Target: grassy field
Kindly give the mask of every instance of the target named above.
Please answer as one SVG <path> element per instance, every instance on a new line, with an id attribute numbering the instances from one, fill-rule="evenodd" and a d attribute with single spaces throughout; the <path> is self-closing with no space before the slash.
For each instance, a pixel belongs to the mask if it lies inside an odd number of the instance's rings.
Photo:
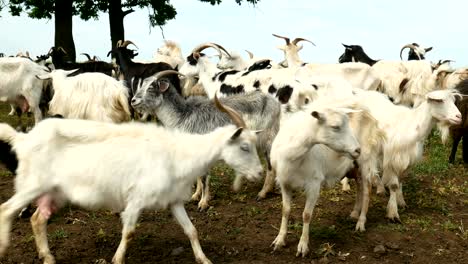
<path id="1" fill-rule="evenodd" d="M 433 134 L 427 142 L 423 161 L 412 169 L 404 179 L 403 189 L 408 207 L 400 210 L 401 224 L 391 223 L 384 218 L 388 196 L 372 196 L 365 233 L 354 232 L 355 222 L 348 217 L 354 202 L 354 181 L 351 193 L 343 193 L 338 185 L 331 189 L 323 189 L 311 223 L 310 255 L 305 258 L 295 258 L 296 247 L 301 234 L 304 199 L 302 192 L 295 193 L 286 247 L 273 253 L 270 245 L 277 234 L 281 218 L 281 197 L 278 190 L 265 200 L 257 202 L 255 198 L 263 183 L 247 183 L 238 194 L 230 190 L 234 172 L 220 164 L 211 170 L 214 199 L 207 212 L 197 212 L 195 202 L 188 202 L 186 208 L 199 233 L 201 245 L 207 257 L 215 263 L 437 263 L 468 263 L 468 168 L 461 163 L 460 152 L 455 166 L 448 163 L 449 146 L 442 145 L 437 134 Z M 49 221 L 48 232 L 50 247 L 58 263 L 103 263 L 103 259 L 110 262 L 119 242 L 121 225 L 117 215 L 105 210 L 91 212 L 72 206 L 66 206 Z M 135 237 L 127 252 L 127 263 L 195 263 L 189 241 L 167 211 L 155 212 L 148 211 L 141 216 Z M 16 219 L 12 233 L 12 243 L 0 263 L 41 263 L 35 250 L 34 240 L 28 219 Z M 13 176 L 3 168 L 0 172 L 0 202 L 7 200 L 13 193 Z M 18 118 L 7 116 L 9 105 L 1 104 L 0 109 L 0 120 L 18 126 Z"/>

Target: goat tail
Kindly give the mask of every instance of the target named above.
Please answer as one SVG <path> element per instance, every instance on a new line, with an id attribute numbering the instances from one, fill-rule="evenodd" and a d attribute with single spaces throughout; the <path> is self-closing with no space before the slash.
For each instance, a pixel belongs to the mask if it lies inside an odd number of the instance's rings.
<path id="1" fill-rule="evenodd" d="M 14 128 L 9 125 L 5 123 L 1 123 L 3 124 L 0 124 L 0 141 L 3 141 L 8 143 L 11 144 L 16 137 L 18 133 Z"/>

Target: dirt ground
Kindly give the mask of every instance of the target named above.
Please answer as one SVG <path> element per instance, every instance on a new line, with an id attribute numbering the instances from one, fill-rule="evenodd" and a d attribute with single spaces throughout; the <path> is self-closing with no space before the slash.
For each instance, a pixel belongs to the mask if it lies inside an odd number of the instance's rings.
<path id="1" fill-rule="evenodd" d="M 391 223 L 385 219 L 385 208 L 388 196 L 372 196 L 365 233 L 354 232 L 355 221 L 349 218 L 354 202 L 354 181 L 350 193 L 343 193 L 338 185 L 331 189 L 323 189 L 318 205 L 314 211 L 310 232 L 310 255 L 304 258 L 294 257 L 301 232 L 304 198 L 301 192 L 296 191 L 290 221 L 286 247 L 274 252 L 270 246 L 277 234 L 281 218 L 281 197 L 278 190 L 263 201 L 255 201 L 256 194 L 261 188 L 261 183 L 247 183 L 239 193 L 231 191 L 232 171 L 221 164 L 212 169 L 212 187 L 214 198 L 208 211 L 198 212 L 196 202 L 187 202 L 186 209 L 199 233 L 201 245 L 207 257 L 214 263 L 431 263 L 468 263 L 468 212 L 467 182 L 468 168 L 462 165 L 447 165 L 448 146 L 441 146 L 436 136 L 429 142 L 423 163 L 413 169 L 405 179 L 404 192 L 408 208 L 400 210 L 401 224 Z M 97 263 L 101 259 L 110 262 L 120 240 L 121 226 L 118 215 L 104 210 L 94 212 L 67 205 L 49 221 L 48 234 L 50 248 L 58 263 Z M 126 263 L 196 263 L 188 239 L 168 211 L 153 212 L 147 211 L 141 215 L 135 236 L 127 251 Z M 16 219 L 12 229 L 10 246 L 0 263 L 42 263 L 37 255 L 29 219 Z M 0 202 L 6 201 L 13 193 L 13 176 L 1 167 L 0 172 Z M 6 118 L 8 107 L 4 105 L 0 109 L 0 120 L 15 124 L 15 119 Z"/>

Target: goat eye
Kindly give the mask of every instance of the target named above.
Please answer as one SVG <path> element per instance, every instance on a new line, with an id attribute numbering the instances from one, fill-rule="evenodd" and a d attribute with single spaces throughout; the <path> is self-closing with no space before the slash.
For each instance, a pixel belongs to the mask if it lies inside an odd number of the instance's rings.
<path id="1" fill-rule="evenodd" d="M 340 130 L 340 126 L 331 126 L 332 129 L 336 131 L 339 131 Z"/>
<path id="2" fill-rule="evenodd" d="M 241 147 L 240 147 L 242 151 L 249 152 L 249 146 L 247 145 L 241 145 Z"/>

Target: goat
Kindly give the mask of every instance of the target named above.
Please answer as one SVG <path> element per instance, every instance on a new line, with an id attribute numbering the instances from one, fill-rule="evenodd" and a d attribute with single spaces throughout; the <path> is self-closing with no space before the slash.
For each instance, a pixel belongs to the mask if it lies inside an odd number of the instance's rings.
<path id="1" fill-rule="evenodd" d="M 138 63 L 131 60 L 136 55 L 133 50 L 126 49 L 129 44 L 136 45 L 132 42 L 128 40 L 125 41 L 119 41 L 116 47 L 107 54 L 108 56 L 111 54 L 116 58 L 116 62 L 119 66 L 120 70 L 129 89 L 129 100 L 136 94 L 137 88 L 140 83 L 145 79 L 161 71 L 168 70 L 173 70 L 173 68 L 168 64 L 164 62 L 152 63 Z M 180 79 L 176 76 L 171 76 L 171 81 L 174 85 L 177 91 L 181 94 Z"/>
<path id="2" fill-rule="evenodd" d="M 443 90 L 433 91 L 427 94 L 425 99 L 419 106 L 412 109 L 404 106 L 395 105 L 383 94 L 373 91 L 369 91 L 354 89 L 354 95 L 358 100 L 361 105 L 369 109 L 371 114 L 378 122 L 379 128 L 385 132 L 387 139 L 383 147 L 383 158 L 381 161 L 381 166 L 383 170 L 382 183 L 390 188 L 390 196 L 387 208 L 387 216 L 390 220 L 399 221 L 398 206 L 407 206 L 403 198 L 401 178 L 411 165 L 418 161 L 422 157 L 423 143 L 436 123 L 440 123 L 446 126 L 460 124 L 461 120 L 461 115 L 454 103 L 455 97 L 453 90 Z"/>
<path id="3" fill-rule="evenodd" d="M 298 53 L 303 47 L 302 45 L 296 45 L 301 41 L 305 41 L 310 43 L 315 46 L 315 45 L 312 41 L 302 38 L 296 38 L 291 42 L 289 38 L 275 34 L 271 34 L 274 36 L 278 38 L 284 39 L 287 45 L 282 45 L 277 47 L 284 52 L 285 60 L 287 63 L 288 67 L 300 67 L 304 65 L 305 63 L 299 58 Z"/>
<path id="4" fill-rule="evenodd" d="M 169 74 L 178 74 L 174 71 L 164 71 L 159 73 L 154 77 L 148 78 L 138 90 L 137 94 L 132 99 L 131 104 L 135 109 L 157 115 L 159 120 L 167 127 L 173 128 L 192 133 L 207 133 L 219 127 L 230 123 L 231 121 L 224 113 L 217 111 L 215 106 L 211 100 L 203 97 L 192 97 L 185 99 L 175 91 L 173 84 L 163 77 Z M 232 108 L 241 114 L 246 121 L 247 127 L 253 130 L 262 130 L 258 137 L 257 146 L 260 152 L 265 155 L 268 167 L 265 185 L 270 184 L 274 177 L 271 172 L 271 168 L 269 160 L 269 155 L 272 142 L 279 128 L 280 114 L 280 107 L 273 97 L 260 92 L 254 92 L 249 94 L 232 96 L 220 99 L 224 104 Z M 199 206 L 201 210 L 208 209 L 209 191 L 200 186 L 192 198 L 196 199 L 200 195 L 199 190 L 203 191 Z M 240 189 L 241 177 L 236 177 L 234 185 L 234 189 Z M 208 188 L 208 179 L 207 177 L 205 187 Z M 264 197 L 263 193 L 259 192 L 259 197 Z"/>
<path id="5" fill-rule="evenodd" d="M 457 107 L 460 111 L 462 115 L 462 121 L 460 125 L 454 126 L 450 128 L 450 133 L 453 140 L 451 152 L 449 158 L 449 163 L 454 163 L 458 146 L 458 145 L 463 138 L 462 147 L 462 155 L 464 163 L 468 163 L 468 100 L 461 98 L 456 102 Z M 455 88 L 457 91 L 465 97 L 468 96 L 468 79 L 467 79 L 460 82 Z"/>
<path id="6" fill-rule="evenodd" d="M 73 76 L 86 72 L 100 72 L 110 76 L 112 76 L 112 72 L 116 69 L 112 63 L 108 63 L 103 61 L 92 60 L 84 62 L 74 62 L 65 60 L 67 54 L 65 50 L 61 47 L 53 47 L 49 50 L 49 54 L 52 58 L 52 60 L 55 69 L 71 70 L 80 69 L 73 73 Z"/>
<path id="7" fill-rule="evenodd" d="M 343 44 L 345 48 L 345 52 L 340 56 L 339 61 L 341 63 L 352 62 L 362 62 L 370 65 L 381 81 L 381 85 L 376 87 L 378 89 L 367 89 L 370 90 L 377 90 L 389 95 L 396 104 L 402 104 L 410 106 L 415 105 L 416 95 L 420 94 L 425 95 L 428 90 L 422 83 L 426 81 L 430 76 L 434 68 L 432 64 L 425 60 L 396 61 L 380 60 L 374 60 L 369 57 L 359 45 L 347 45 Z M 417 49 L 417 47 L 411 44 L 409 44 L 404 46 L 402 50 L 407 47 L 411 48 L 412 51 Z M 422 51 L 416 51 L 418 55 Z"/>
<path id="8" fill-rule="evenodd" d="M 268 69 L 270 64 L 270 60 L 261 61 L 257 62 L 246 70 L 239 72 L 234 70 L 224 71 L 220 71 L 201 51 L 210 47 L 216 49 L 220 55 L 222 50 L 229 54 L 222 46 L 214 43 L 203 43 L 195 48 L 187 58 L 186 63 L 181 67 L 180 72 L 186 76 L 190 77 L 199 76 L 199 80 L 206 92 L 208 98 L 213 98 L 215 93 L 225 96 L 242 93 L 246 93 L 259 90 L 274 95 L 281 103 L 285 103 L 290 99 L 295 87 L 301 85 L 295 81 L 295 75 L 296 69 Z"/>
<path id="9" fill-rule="evenodd" d="M 29 134 L 18 133 L 6 124 L 0 124 L 0 139 L 10 145 L 18 159 L 17 175 L 15 181 L 15 194 L 0 206 L 0 256 L 5 254 L 10 238 L 10 232 L 13 215 L 24 206 L 37 198 L 38 208 L 32 217 L 31 222 L 39 257 L 44 259 L 44 263 L 56 263 L 47 244 L 46 224 L 52 213 L 62 206 L 67 201 L 90 209 L 107 208 L 120 211 L 123 225 L 122 238 L 113 259 L 113 263 L 124 263 L 127 244 L 132 239 L 140 212 L 145 209 L 162 209 L 170 207 L 173 214 L 189 238 L 197 261 L 206 264 L 211 263 L 202 251 L 196 230 L 186 213 L 183 203 L 189 198 L 191 186 L 198 175 L 205 173 L 220 159 L 250 179 L 258 179 L 263 171 L 255 147 L 256 137 L 255 133 L 246 128 L 242 119 L 236 112 L 228 107 L 224 107 L 215 99 L 216 105 L 230 117 L 235 125 L 227 125 L 204 135 L 196 135 L 172 131 L 149 124 L 134 123 L 120 124 L 112 124 L 86 120 L 48 119 L 40 123 Z M 117 155 L 114 153 L 125 152 L 130 146 L 134 151 L 125 155 Z M 80 160 L 80 165 L 76 165 L 76 160 Z"/>
<path id="10" fill-rule="evenodd" d="M 170 65 L 174 69 L 178 69 L 182 66 L 185 61 L 182 55 L 181 49 L 180 47 L 176 42 L 172 41 L 164 41 L 164 44 L 160 47 L 157 50 L 153 58 L 155 62 L 164 62 Z"/>
<path id="11" fill-rule="evenodd" d="M 50 83 L 46 81 L 39 80 L 34 76 L 48 73 L 48 68 L 39 65 L 27 58 L 13 58 L 9 57 L 0 59 L 0 99 L 10 103 L 19 107 L 18 116 L 29 111 L 33 112 L 36 124 L 42 119 L 42 115 L 40 107 L 41 96 L 43 91 Z"/>
<path id="12" fill-rule="evenodd" d="M 120 81 L 118 81 L 111 77 L 101 73 L 84 73 L 70 77 L 76 70 L 69 71 L 59 70 L 55 70 L 50 73 L 36 76 L 42 80 L 51 80 L 52 84 L 52 90 L 50 96 L 51 100 L 49 104 L 49 114 L 54 115 L 59 114 L 66 118 L 86 119 L 105 122 L 113 122 L 118 123 L 130 120 L 130 113 L 128 101 L 128 88 Z"/>
<path id="13" fill-rule="evenodd" d="M 425 56 L 427 52 L 431 51 L 433 48 L 431 47 L 427 48 L 423 48 L 417 43 L 413 43 L 411 44 L 407 44 L 402 47 L 400 51 L 400 59 L 402 59 L 403 61 L 402 54 L 403 50 L 407 48 L 411 49 L 410 50 L 408 54 L 408 61 L 413 60 L 425 60 Z"/>
<path id="14" fill-rule="evenodd" d="M 273 143 L 271 155 L 272 166 L 277 175 L 277 181 L 281 189 L 282 197 L 282 217 L 280 230 L 278 235 L 272 244 L 275 250 L 284 245 L 287 232 L 288 222 L 291 207 L 292 189 L 304 188 L 306 195 L 306 203 L 303 215 L 303 231 L 296 255 L 304 256 L 308 253 L 309 231 L 309 226 L 313 210 L 319 194 L 321 183 L 326 179 L 327 184 L 331 180 L 323 173 L 323 165 L 320 161 L 327 158 L 326 155 L 335 156 L 329 159 L 350 160 L 342 167 L 349 167 L 353 164 L 352 160 L 358 158 L 361 152 L 359 143 L 351 131 L 346 113 L 351 110 L 325 107 L 314 105 L 311 111 L 297 113 L 281 124 L 281 127 Z M 343 169 L 330 166 L 330 171 Z M 334 150 L 326 152 L 327 147 Z M 346 156 L 352 159 L 346 158 L 340 156 Z"/>

